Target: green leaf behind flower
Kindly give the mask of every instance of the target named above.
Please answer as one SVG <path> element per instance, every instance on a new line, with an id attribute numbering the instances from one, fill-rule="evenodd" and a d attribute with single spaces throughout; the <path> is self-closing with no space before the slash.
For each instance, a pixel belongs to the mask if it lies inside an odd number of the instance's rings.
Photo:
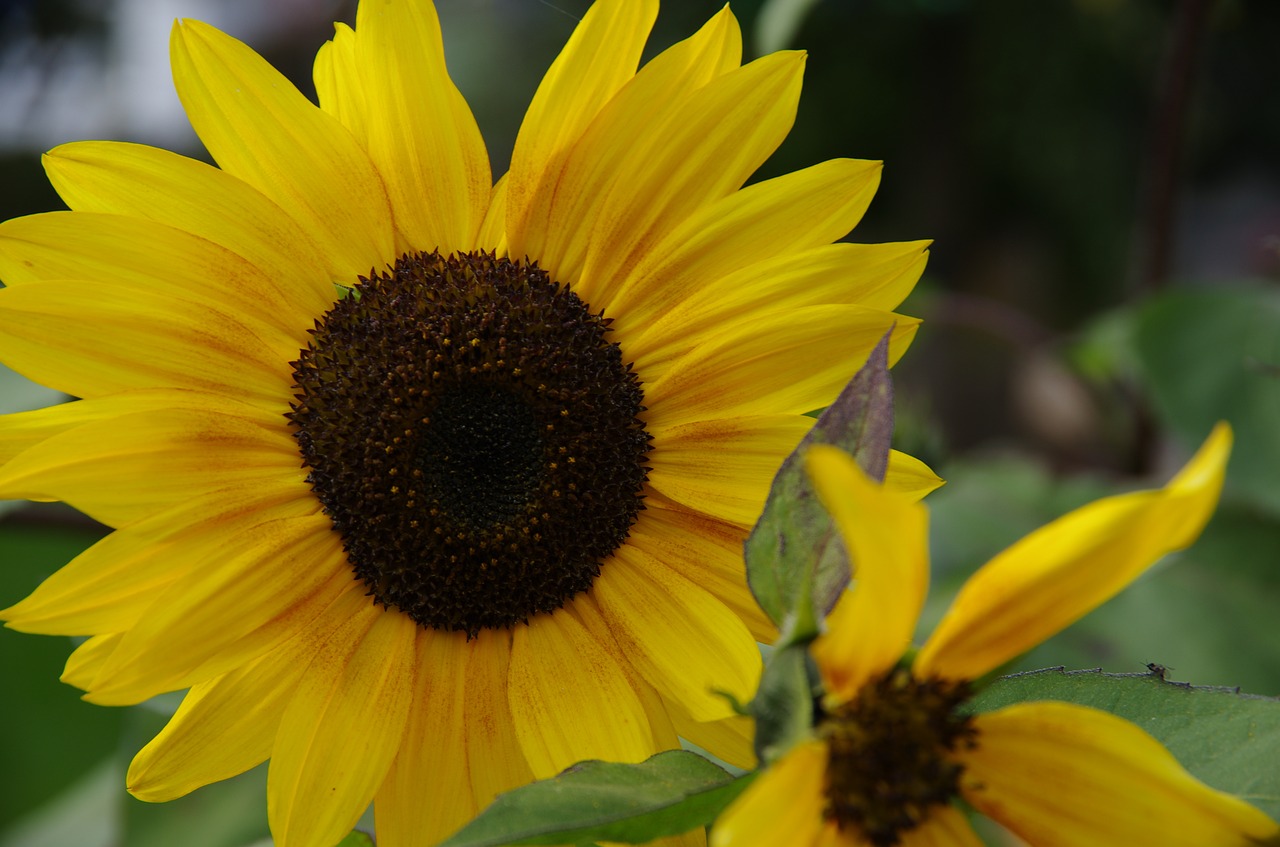
<path id="1" fill-rule="evenodd" d="M 969 702 L 974 712 L 987 712 L 1013 703 L 1036 700 L 1057 700 L 1102 709 L 1133 722 L 1159 740 L 1195 777 L 1216 788 L 1240 796 L 1276 819 L 1280 814 L 1280 699 L 1243 694 L 1234 688 L 1202 687 L 1166 681 L 1164 668 L 1155 666 L 1146 674 L 1110 674 L 1097 671 L 1065 671 L 1059 667 L 1001 677 Z"/>
<path id="2" fill-rule="evenodd" d="M 744 789 L 754 775 L 734 777 L 699 754 L 678 750 L 659 753 L 639 764 L 627 764 L 587 761 L 574 765 L 556 777 L 535 782 L 500 795 L 483 813 L 445 842 L 441 847 L 498 847 L 502 845 L 542 845 L 581 844 L 602 841 L 642 843 L 707 825 Z"/>

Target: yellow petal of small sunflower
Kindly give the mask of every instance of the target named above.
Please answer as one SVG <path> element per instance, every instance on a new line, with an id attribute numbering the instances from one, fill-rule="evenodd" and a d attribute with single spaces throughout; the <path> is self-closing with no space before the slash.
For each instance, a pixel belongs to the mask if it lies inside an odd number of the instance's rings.
<path id="1" fill-rule="evenodd" d="M 805 847 L 817 844 L 826 825 L 823 814 L 825 803 L 824 789 L 827 761 L 827 745 L 817 741 L 807 741 L 797 745 L 771 767 L 757 776 L 753 782 L 716 821 L 710 840 L 711 847 L 775 847 L 783 844 Z"/>

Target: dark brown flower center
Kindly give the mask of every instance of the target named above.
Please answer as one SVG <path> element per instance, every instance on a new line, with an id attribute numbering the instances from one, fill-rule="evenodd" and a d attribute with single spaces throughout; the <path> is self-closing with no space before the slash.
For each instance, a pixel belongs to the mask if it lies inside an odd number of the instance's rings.
<path id="1" fill-rule="evenodd" d="M 962 745 L 972 747 L 978 734 L 970 716 L 957 714 L 957 707 L 971 695 L 968 683 L 934 679 L 918 680 L 902 667 L 863 687 L 855 699 L 822 716 L 816 731 L 829 747 L 824 814 L 841 828 L 857 833 L 875 847 L 898 845 L 903 834 L 921 825 L 937 807 L 949 804 L 957 795 L 962 767 L 950 754 Z"/>
<path id="2" fill-rule="evenodd" d="M 639 416 L 644 408 L 640 382 L 607 334 L 609 321 L 534 265 L 480 253 L 444 257 L 433 253 L 404 256 L 387 272 L 365 278 L 316 323 L 312 341 L 294 364 L 296 399 L 289 416 L 315 494 L 341 536 L 352 568 L 378 603 L 402 610 L 424 627 L 468 632 L 506 627 L 556 609 L 592 584 L 604 559 L 623 542 L 642 505 L 649 437 Z"/>

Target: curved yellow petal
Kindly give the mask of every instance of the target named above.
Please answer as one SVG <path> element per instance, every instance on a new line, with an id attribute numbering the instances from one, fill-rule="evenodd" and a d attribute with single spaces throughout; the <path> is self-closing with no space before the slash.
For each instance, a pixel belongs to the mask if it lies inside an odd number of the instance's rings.
<path id="1" fill-rule="evenodd" d="M 1163 489 L 1131 493 L 1097 500 L 1031 533 L 995 557 L 969 579 L 916 659 L 916 672 L 972 680 L 1045 640 L 1119 592 L 1162 556 L 1191 544 L 1208 520 L 1218 500 L 1232 439 L 1230 427 L 1220 423 L 1184 469 Z"/>
<path id="2" fill-rule="evenodd" d="M 109 250 L 103 258 L 116 261 L 142 253 L 137 262 L 154 276 L 188 288 L 212 288 L 217 296 L 232 298 L 263 320 L 289 319 L 300 334 L 334 301 L 333 271 L 324 261 L 330 246 L 315 244 L 283 210 L 257 190 L 213 166 L 163 150 L 137 144 L 97 141 L 61 145 L 43 156 L 45 169 L 53 185 L 71 209 L 129 216 L 142 231 L 107 236 Z M 149 236 L 141 221 L 150 221 L 181 230 L 208 241 L 209 246 L 189 238 L 178 255 L 157 254 L 158 240 Z M 228 273 L 225 267 L 206 267 L 204 256 L 214 244 L 242 259 L 258 273 Z M 70 239 L 60 232 L 47 239 L 57 249 L 80 252 L 86 250 L 85 237 L 97 231 L 96 225 Z M 69 226 L 85 229 L 82 216 L 65 216 Z M 44 278 L 80 276 L 43 270 Z"/>
<path id="3" fill-rule="evenodd" d="M 325 248 L 333 271 L 348 282 L 394 259 L 394 230 L 391 206 L 380 175 L 354 136 L 333 117 L 312 104 L 282 75 L 244 44 L 199 21 L 186 20 L 175 23 L 169 52 L 177 91 L 193 127 L 218 165 L 272 199 L 298 223 L 314 243 Z"/>
<path id="4" fill-rule="evenodd" d="M 68 658 L 60 679 L 63 683 L 86 690 L 96 678 L 102 667 L 122 642 L 125 632 L 116 632 L 92 636 L 79 645 Z"/>
<path id="5" fill-rule="evenodd" d="M 383 847 L 415 847 L 438 844 L 478 811 L 471 787 L 468 748 L 477 741 L 477 727 L 468 713 L 465 691 L 470 674 L 483 672 L 486 656 L 473 655 L 464 633 L 417 630 L 419 671 L 408 722 L 396 758 L 376 794 L 375 811 L 378 842 Z"/>
<path id="6" fill-rule="evenodd" d="M 1074 847 L 1085 844 L 1100 847 L 1129 847 L 1136 844 L 1157 844 L 1167 847 L 1251 845 L 1280 837 L 1280 826 L 1245 801 L 1210 788 L 1190 775 L 1160 743 L 1136 726 L 1109 713 L 1065 703 L 1046 701 L 1019 704 L 978 717 L 978 748 L 957 753 L 965 767 L 961 788 L 968 803 L 1038 847 Z"/>
<path id="7" fill-rule="evenodd" d="M 892 668 L 909 647 L 928 586 L 927 512 L 922 506 L 869 480 L 849 455 L 828 445 L 814 445 L 805 453 L 805 464 L 817 494 L 841 535 L 851 558 L 855 584 L 839 601 L 827 621 L 828 630 L 813 643 L 812 652 L 826 681 L 828 696 L 838 701 L 848 701 L 867 680 Z"/>
<path id="8" fill-rule="evenodd" d="M 669 428 L 650 427 L 655 446 L 648 458 L 650 465 L 649 484 L 669 498 L 689 508 L 723 520 L 751 525 L 759 518 L 773 479 L 780 465 L 812 427 L 813 419 L 800 415 L 773 415 L 729 418 L 688 423 Z"/>
<path id="9" fill-rule="evenodd" d="M 439 250 L 443 254 L 472 249 L 488 203 L 492 184 L 487 151 L 469 106 L 448 76 L 438 18 L 432 3 L 402 1 L 381 3 L 365 2 L 358 5 L 355 38 L 356 61 L 363 87 L 368 152 L 384 177 L 397 228 L 407 242 L 401 247 L 414 251 Z"/>
<path id="10" fill-rule="evenodd" d="M 662 376 L 644 386 L 648 419 L 655 428 L 741 415 L 802 414 L 829 404 L 866 359 L 879 340 L 892 328 L 889 357 L 895 363 L 912 339 L 919 323 L 917 319 L 851 305 L 828 305 L 794 309 L 723 327 L 673 364 Z"/>
<path id="11" fill-rule="evenodd" d="M 984 847 L 985 842 L 977 835 L 962 812 L 951 806 L 936 806 L 930 809 L 928 819 L 916 829 L 903 833 L 900 841 L 901 847 Z"/>
<path id="12" fill-rule="evenodd" d="M 625 660 L 595 639 L 580 622 L 564 610 L 531 618 L 528 624 L 514 627 L 508 691 L 509 702 L 520 744 L 536 779 L 546 778 L 583 759 L 638 762 L 655 752 L 646 714 L 619 663 Z"/>
<path id="13" fill-rule="evenodd" d="M 696 721 L 677 703 L 670 701 L 667 705 L 670 717 L 678 734 L 717 758 L 744 770 L 754 769 L 758 764 L 754 750 L 754 721 L 749 717 L 738 715 L 718 720 Z"/>
<path id="14" fill-rule="evenodd" d="M 728 692 L 740 702 L 749 700 L 758 684 L 762 661 L 756 643 L 741 620 L 710 594 L 652 557 L 624 545 L 604 564 L 592 590 L 605 621 L 622 652 L 648 682 L 666 697 L 679 703 L 697 721 L 724 719 L 734 714 L 729 701 L 716 692 Z"/>
<path id="15" fill-rule="evenodd" d="M 401 613 L 369 604 L 353 618 L 351 627 L 334 633 L 329 648 L 317 656 L 305 672 L 280 723 L 268 775 L 268 814 L 275 843 L 281 847 L 309 847 L 320 844 L 335 844 L 349 832 L 371 802 L 401 746 L 413 702 L 418 663 L 416 623 Z"/>
<path id="16" fill-rule="evenodd" d="M 712 847 L 776 847 L 783 844 L 793 847 L 810 847 L 817 844 L 825 825 L 824 817 L 827 750 L 826 744 L 815 740 L 797 745 L 772 766 L 759 774 L 751 784 L 715 822 L 709 842 Z"/>
<path id="17" fill-rule="evenodd" d="M 925 463 L 905 453 L 891 449 L 884 482 L 885 488 L 915 500 L 921 500 L 928 494 L 945 484 Z"/>
<path id="18" fill-rule="evenodd" d="M 507 698 L 512 636 L 508 631 L 481 630 L 475 637 L 465 642 L 468 653 L 463 706 L 467 729 L 465 736 L 467 771 L 476 808 L 483 809 L 499 794 L 531 781 L 534 777 L 521 749 Z"/>
<path id="19" fill-rule="evenodd" d="M 318 50 L 313 69 L 313 79 L 320 108 L 336 117 L 363 144 L 367 146 L 369 124 L 365 93 L 358 63 L 355 33 L 347 24 L 339 22 L 334 24 L 335 36 Z"/>

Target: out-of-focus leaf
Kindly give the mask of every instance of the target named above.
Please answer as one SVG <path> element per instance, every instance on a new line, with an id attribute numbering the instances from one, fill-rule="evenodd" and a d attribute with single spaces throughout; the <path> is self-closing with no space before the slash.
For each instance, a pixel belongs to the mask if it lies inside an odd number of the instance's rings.
<path id="1" fill-rule="evenodd" d="M 805 19 L 819 0 L 765 0 L 758 13 L 755 28 L 755 38 L 759 54 L 762 55 L 790 48 Z"/>
<path id="2" fill-rule="evenodd" d="M 734 777 L 703 757 L 687 751 L 665 751 L 637 765 L 589 761 L 577 764 L 555 777 L 533 783 L 500 795 L 482 814 L 449 839 L 440 847 L 499 847 L 503 845 L 553 845 L 605 841 L 643 843 L 709 824 L 746 786 L 753 776 Z"/>
<path id="3" fill-rule="evenodd" d="M 336 847 L 374 847 L 374 841 L 369 835 L 358 831 L 351 833 L 340 842 Z"/>
<path id="4" fill-rule="evenodd" d="M 1103 709 L 1135 723 L 1165 745 L 1192 774 L 1213 787 L 1243 797 L 1273 817 L 1280 818 L 1280 712 L 1280 699 L 1240 694 L 1237 689 L 1198 687 L 1165 681 L 1159 670 L 1143 674 L 1107 674 L 1096 671 L 1065 672 L 1060 667 L 1000 678 L 969 703 L 975 712 L 984 712 L 1027 700 L 1057 700 Z"/>
<path id="5" fill-rule="evenodd" d="M 1255 288 L 1234 288 L 1210 291 L 1179 291 L 1152 300 L 1137 317 L 1135 348 L 1162 423 L 1189 445 L 1198 443 L 1220 418 L 1230 421 L 1235 432 L 1235 444 L 1228 474 L 1229 489 L 1280 515 L 1280 485 L 1276 485 L 1280 461 L 1280 290 Z"/>
<path id="6" fill-rule="evenodd" d="M 784 639 L 806 640 L 816 635 L 818 618 L 830 610 L 849 579 L 848 557 L 828 516 L 817 499 L 803 467 L 802 455 L 812 443 L 834 444 L 852 454 L 869 477 L 882 480 L 886 472 L 893 426 L 893 394 L 887 359 L 888 338 L 886 334 L 863 366 L 776 473 L 764 511 L 746 542 L 745 551 L 748 580 L 759 604 L 781 628 Z"/>
<path id="7" fill-rule="evenodd" d="M 123 772 L 113 757 L 89 771 L 64 792 L 31 812 L 0 833 L 0 847 L 111 847 L 120 843 L 120 813 Z M 7 786 L 17 781 L 11 778 L 6 781 Z"/>

